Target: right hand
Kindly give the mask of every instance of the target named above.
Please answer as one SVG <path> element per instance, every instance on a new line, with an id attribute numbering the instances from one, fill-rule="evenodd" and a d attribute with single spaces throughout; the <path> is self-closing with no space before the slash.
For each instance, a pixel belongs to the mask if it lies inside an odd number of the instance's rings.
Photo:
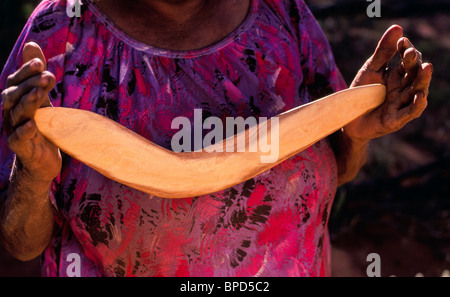
<path id="1" fill-rule="evenodd" d="M 16 154 L 16 166 L 34 180 L 39 181 L 50 182 L 59 174 L 62 164 L 62 159 L 59 149 L 48 141 L 38 130 L 34 117 L 36 110 L 42 107 L 48 107 L 52 106 L 48 94 L 55 85 L 56 80 L 54 75 L 46 70 L 46 65 L 45 58 L 40 47 L 35 43 L 32 42 L 25 44 L 23 51 L 23 65 L 19 70 L 8 77 L 7 82 L 7 88 L 1 93 L 2 105 L 3 126 L 7 134 L 7 140 L 9 148 Z"/>

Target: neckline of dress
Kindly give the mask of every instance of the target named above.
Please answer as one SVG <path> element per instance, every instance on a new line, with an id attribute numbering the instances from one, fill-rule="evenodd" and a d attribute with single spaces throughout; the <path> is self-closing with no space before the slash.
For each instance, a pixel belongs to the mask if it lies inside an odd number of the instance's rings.
<path id="1" fill-rule="evenodd" d="M 208 46 L 192 50 L 171 50 L 155 47 L 137 40 L 126 33 L 121 29 L 105 14 L 101 10 L 92 0 L 84 0 L 88 8 L 100 21 L 104 23 L 108 30 L 120 40 L 139 51 L 145 52 L 152 55 L 170 58 L 182 58 L 186 59 L 191 58 L 195 58 L 211 54 L 220 50 L 226 47 L 232 43 L 244 33 L 250 29 L 256 18 L 258 7 L 258 0 L 250 0 L 250 9 L 245 19 L 235 30 L 219 41 Z"/>

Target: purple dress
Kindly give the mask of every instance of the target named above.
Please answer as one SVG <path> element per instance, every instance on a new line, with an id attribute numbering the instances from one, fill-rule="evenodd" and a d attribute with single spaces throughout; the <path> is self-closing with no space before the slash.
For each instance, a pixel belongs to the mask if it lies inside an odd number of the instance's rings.
<path id="1" fill-rule="evenodd" d="M 6 77 L 20 68 L 23 44 L 33 40 L 42 47 L 48 64 L 48 70 L 56 75 L 57 84 L 49 94 L 53 105 L 92 111 L 110 118 L 162 147 L 171 149 L 171 138 L 177 131 L 171 129 L 171 121 L 180 115 L 193 120 L 194 109 L 202 109 L 204 117 L 271 117 L 346 87 L 334 61 L 331 50 L 321 29 L 302 0 L 252 0 L 249 14 L 238 29 L 218 43 L 198 50 L 186 51 L 172 51 L 155 48 L 137 41 L 124 33 L 91 1 L 83 1 L 81 17 L 69 18 L 66 13 L 67 0 L 43 1 L 34 11 L 16 44 L 0 78 L 0 90 L 6 87 Z M 51 199 L 56 215 L 55 233 L 43 256 L 42 272 L 44 276 L 65 276 L 69 265 L 68 254 L 75 253 L 81 257 L 81 275 L 89 276 L 330 276 L 330 249 L 327 226 L 330 210 L 337 186 L 337 172 L 335 156 L 327 140 L 322 140 L 301 153 L 258 176 L 228 189 L 208 195 L 177 200 L 165 199 L 146 194 L 115 182 L 63 153 L 63 169 L 52 185 Z M 2 130 L 0 150 L 0 187 L 5 188 L 8 184 L 13 154 L 7 147 L 5 134 Z"/>

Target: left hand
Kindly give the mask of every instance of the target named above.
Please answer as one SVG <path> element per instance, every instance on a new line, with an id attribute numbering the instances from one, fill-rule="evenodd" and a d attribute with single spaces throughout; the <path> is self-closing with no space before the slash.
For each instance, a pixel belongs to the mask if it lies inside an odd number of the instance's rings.
<path id="1" fill-rule="evenodd" d="M 359 71 L 350 87 L 379 83 L 385 84 L 387 89 L 386 100 L 381 106 L 365 115 L 361 116 L 344 127 L 344 134 L 352 140 L 361 143 L 365 143 L 374 138 L 398 131 L 405 125 L 422 114 L 427 105 L 427 99 L 433 68 L 430 63 L 423 63 L 421 54 L 407 38 L 402 37 L 403 31 L 400 26 L 394 25 L 387 30 L 381 39 L 374 53 Z M 400 54 L 402 62 L 392 67 L 387 65 L 397 52 Z"/>

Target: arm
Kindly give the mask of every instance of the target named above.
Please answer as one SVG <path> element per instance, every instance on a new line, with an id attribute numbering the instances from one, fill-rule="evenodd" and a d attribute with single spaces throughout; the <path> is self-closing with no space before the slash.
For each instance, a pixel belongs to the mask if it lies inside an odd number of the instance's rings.
<path id="1" fill-rule="evenodd" d="M 176 153 L 160 147 L 112 120 L 92 112 L 67 108 L 43 108 L 36 111 L 35 120 L 39 130 L 46 138 L 67 153 L 107 177 L 121 183 L 156 196 L 167 198 L 185 198 L 212 193 L 236 185 L 269 169 L 322 139 L 363 114 L 379 106 L 384 101 L 386 88 L 381 84 L 369 86 L 364 86 L 343 91 L 287 111 L 265 122 L 263 121 L 233 136 L 197 151 L 193 152 Z M 262 146 L 269 143 L 269 138 L 271 144 L 268 152 Z M 350 111 L 346 106 L 354 106 Z"/>
<path id="2" fill-rule="evenodd" d="M 24 261 L 29 260 L 39 255 L 48 244 L 53 230 L 53 215 L 52 206 L 49 199 L 49 191 L 52 180 L 57 176 L 61 167 L 61 156 L 58 149 L 48 142 L 39 132 L 33 117 L 39 107 L 51 106 L 48 94 L 55 84 L 55 79 L 53 75 L 46 71 L 45 59 L 41 50 L 36 44 L 28 43 L 23 50 L 23 66 L 16 72 L 8 77 L 7 89 L 2 92 L 2 105 L 3 127 L 7 134 L 9 147 L 16 155 L 8 189 L 3 196 L 0 211 L 0 236 L 2 244 L 17 258 Z"/>
<path id="3" fill-rule="evenodd" d="M 368 114 L 360 117 L 348 124 L 339 132 L 333 135 L 332 140 L 334 144 L 338 166 L 338 184 L 341 185 L 353 179 L 364 164 L 366 159 L 368 145 L 370 140 L 399 130 L 410 121 L 419 117 L 426 108 L 428 91 L 433 69 L 431 64 L 422 62 L 421 54 L 414 47 L 408 39 L 402 37 L 403 31 L 401 27 L 394 25 L 388 29 L 381 39 L 373 55 L 364 65 L 358 73 L 350 87 L 376 83 L 382 83 L 386 85 L 386 100 L 381 106 Z M 397 52 L 400 54 L 402 62 L 398 65 L 386 68 L 389 62 Z"/>
<path id="4" fill-rule="evenodd" d="M 330 140 L 332 144 L 336 157 L 337 164 L 338 170 L 338 186 L 342 185 L 354 179 L 359 171 L 366 162 L 368 145 L 370 143 L 367 141 L 359 141 L 351 139 L 344 131 L 344 128 L 330 136 Z"/>
<path id="5" fill-rule="evenodd" d="M 0 210 L 0 237 L 3 244 L 8 251 L 19 260 L 25 261 L 33 259 L 41 253 L 48 244 L 50 240 L 53 228 L 54 220 L 52 206 L 49 199 L 49 190 L 51 181 L 36 180 L 15 164 L 11 177 L 10 183 L 8 188 L 1 199 Z"/>

